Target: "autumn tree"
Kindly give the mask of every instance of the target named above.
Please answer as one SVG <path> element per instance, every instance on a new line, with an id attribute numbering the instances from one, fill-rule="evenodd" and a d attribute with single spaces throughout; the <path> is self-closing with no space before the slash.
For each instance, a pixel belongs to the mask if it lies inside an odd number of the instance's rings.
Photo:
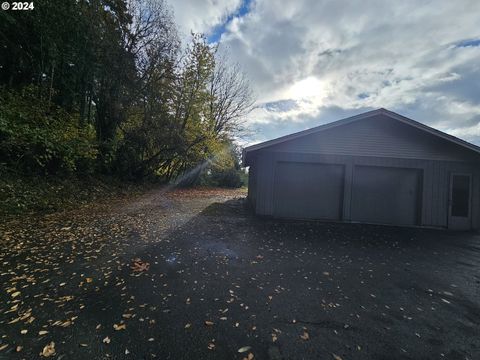
<path id="1" fill-rule="evenodd" d="M 0 12 L 0 70 L 0 98 L 4 100 L 0 109 L 0 148 L 7 167 L 41 173 L 63 171 L 83 173 L 101 172 L 131 178 L 154 176 L 166 181 L 180 178 L 196 180 L 202 170 L 242 129 L 242 121 L 252 106 L 252 97 L 248 83 L 237 65 L 229 65 L 227 57 L 219 55 L 217 47 L 210 44 L 202 34 L 193 34 L 186 45 L 181 44 L 172 13 L 166 3 L 160 0 L 44 0 L 31 12 Z"/>
<path id="2" fill-rule="evenodd" d="M 143 176 L 147 174 L 155 174 L 168 181 L 183 176 L 186 183 L 195 182 L 207 162 L 224 148 L 225 141 L 230 139 L 241 129 L 241 121 L 252 107 L 252 97 L 250 89 L 238 67 L 227 69 L 226 58 L 218 56 L 217 48 L 210 45 L 202 35 L 192 33 L 191 42 L 179 56 L 166 56 L 160 67 L 152 66 L 149 70 L 149 75 L 145 77 L 143 99 L 148 99 L 139 103 L 126 129 L 125 142 L 122 153 L 129 160 L 120 162 L 129 165 L 129 169 L 124 172 L 134 176 Z"/>

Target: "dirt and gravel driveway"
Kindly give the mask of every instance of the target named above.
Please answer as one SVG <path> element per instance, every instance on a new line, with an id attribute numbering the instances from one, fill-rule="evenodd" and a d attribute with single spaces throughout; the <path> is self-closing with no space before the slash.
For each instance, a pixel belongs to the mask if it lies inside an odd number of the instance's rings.
<path id="1" fill-rule="evenodd" d="M 66 213 L 20 219 L 0 224 L 0 359 L 30 359 L 48 357 L 54 359 L 251 359 L 425 359 L 480 359 L 480 238 L 478 234 L 359 225 L 277 221 L 253 217 L 244 207 L 244 192 L 220 190 L 187 190 L 168 192 L 157 190 L 141 196 L 88 206 Z"/>

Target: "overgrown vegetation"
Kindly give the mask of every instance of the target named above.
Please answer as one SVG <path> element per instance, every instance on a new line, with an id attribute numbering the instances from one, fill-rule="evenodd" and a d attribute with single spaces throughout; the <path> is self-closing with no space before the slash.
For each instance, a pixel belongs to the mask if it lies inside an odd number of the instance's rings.
<path id="1" fill-rule="evenodd" d="M 200 34 L 191 34 L 188 44 L 182 44 L 172 15 L 166 3 L 160 0 L 82 0 L 76 1 L 44 0 L 31 11 L 0 11 L 0 149 L 2 177 L 43 177 L 63 179 L 90 176 L 108 176 L 115 179 L 140 181 L 146 179 L 190 185 L 203 183 L 221 186 L 240 186 L 244 184 L 244 174 L 239 165 L 239 157 L 234 140 L 242 131 L 242 121 L 253 105 L 251 90 L 242 72 Z"/>
<path id="2" fill-rule="evenodd" d="M 2 219 L 6 217 L 29 213 L 49 213 L 71 209 L 96 200 L 124 197 L 134 193 L 138 193 L 148 189 L 151 184 L 135 182 L 121 181 L 110 176 L 101 175 L 81 177 L 33 176 L 19 176 L 1 167 L 2 175 L 0 179 L 0 215 Z"/>

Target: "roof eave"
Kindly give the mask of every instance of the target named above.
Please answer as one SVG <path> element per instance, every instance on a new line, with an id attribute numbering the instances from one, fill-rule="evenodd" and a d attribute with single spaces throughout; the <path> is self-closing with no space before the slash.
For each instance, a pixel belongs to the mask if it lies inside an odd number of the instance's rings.
<path id="1" fill-rule="evenodd" d="M 291 134 L 290 134 L 270 140 L 257 144 L 252 145 L 245 148 L 244 149 L 247 153 L 253 151 L 278 144 L 287 141 L 291 140 L 314 133 L 345 124 L 354 121 L 364 118 L 384 113 L 385 109 L 382 108 L 359 114 L 349 117 L 325 124 Z"/>
<path id="2" fill-rule="evenodd" d="M 396 113 L 383 108 L 378 109 L 359 114 L 332 122 L 298 132 L 267 141 L 244 148 L 242 154 L 242 161 L 244 166 L 249 166 L 248 154 L 255 151 L 282 143 L 288 141 L 336 127 L 349 124 L 349 123 L 373 116 L 382 114 L 392 118 L 438 137 L 467 149 L 475 152 L 480 155 L 480 147 L 431 127 Z"/>

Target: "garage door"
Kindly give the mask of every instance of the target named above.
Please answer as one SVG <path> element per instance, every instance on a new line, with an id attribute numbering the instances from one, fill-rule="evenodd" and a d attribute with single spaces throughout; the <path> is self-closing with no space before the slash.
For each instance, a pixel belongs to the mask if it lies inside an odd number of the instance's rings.
<path id="1" fill-rule="evenodd" d="M 325 219 L 340 220 L 343 209 L 344 165 L 289 162 L 279 162 L 276 167 L 274 187 L 274 215 L 281 217 L 309 219 Z"/>
<path id="2" fill-rule="evenodd" d="M 418 224 L 419 212 L 420 187 L 421 172 L 416 169 L 361 166 L 356 166 L 354 172 L 352 195 L 352 220 L 356 221 L 400 225 L 414 225 Z"/>

